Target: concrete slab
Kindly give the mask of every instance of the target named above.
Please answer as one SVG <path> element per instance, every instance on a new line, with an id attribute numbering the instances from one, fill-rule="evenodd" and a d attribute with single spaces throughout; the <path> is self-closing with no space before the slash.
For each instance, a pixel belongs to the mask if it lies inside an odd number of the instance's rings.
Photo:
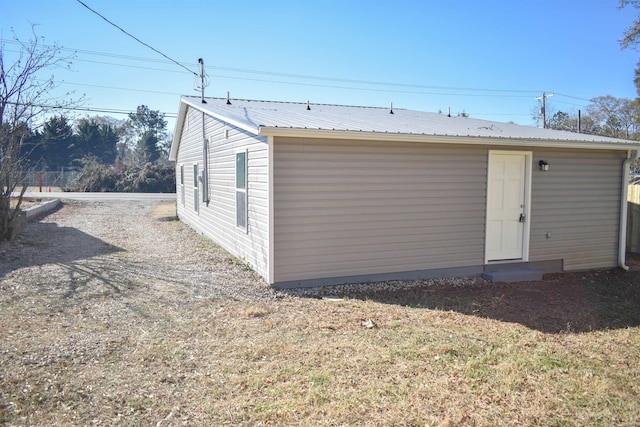
<path id="1" fill-rule="evenodd" d="M 500 282 L 507 283 L 523 281 L 537 281 L 542 280 L 543 274 L 541 271 L 533 269 L 518 269 L 516 270 L 503 270 L 483 273 L 481 278 L 493 282 Z"/>

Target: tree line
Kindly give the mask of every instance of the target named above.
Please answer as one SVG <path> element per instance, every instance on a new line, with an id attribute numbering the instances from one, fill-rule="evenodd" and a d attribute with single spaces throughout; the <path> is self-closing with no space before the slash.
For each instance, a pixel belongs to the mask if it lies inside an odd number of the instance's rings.
<path id="1" fill-rule="evenodd" d="M 64 114 L 50 117 L 42 125 L 33 130 L 25 128 L 20 146 L 22 160 L 27 169 L 42 171 L 56 171 L 72 169 L 80 170 L 87 161 L 91 161 L 106 165 L 111 165 L 117 162 L 136 165 L 148 163 L 166 163 L 169 143 L 164 115 L 158 111 L 151 110 L 146 105 L 140 105 L 135 113 L 130 113 L 126 120 L 117 120 L 111 117 L 98 116 L 82 118 L 74 122 Z"/>
<path id="2" fill-rule="evenodd" d="M 618 138 L 633 140 L 640 140 L 640 101 L 626 98 L 617 98 L 610 95 L 594 97 L 583 111 L 571 113 L 559 110 L 554 112 L 548 107 L 544 127 L 553 129 Z M 543 119 L 541 114 L 536 114 L 534 118 L 540 125 Z"/>

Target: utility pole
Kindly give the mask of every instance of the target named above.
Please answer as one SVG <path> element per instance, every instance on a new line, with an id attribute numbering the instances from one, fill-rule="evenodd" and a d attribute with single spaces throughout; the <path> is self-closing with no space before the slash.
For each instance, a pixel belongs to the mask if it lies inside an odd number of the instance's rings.
<path id="1" fill-rule="evenodd" d="M 577 133 L 581 133 L 581 110 L 578 110 L 577 130 Z"/>
<path id="2" fill-rule="evenodd" d="M 546 94 L 544 91 L 541 97 L 538 97 L 535 99 L 541 101 L 541 105 L 540 110 L 542 118 L 543 129 L 544 128 L 546 128 L 546 98 L 553 96 L 555 94 Z"/>

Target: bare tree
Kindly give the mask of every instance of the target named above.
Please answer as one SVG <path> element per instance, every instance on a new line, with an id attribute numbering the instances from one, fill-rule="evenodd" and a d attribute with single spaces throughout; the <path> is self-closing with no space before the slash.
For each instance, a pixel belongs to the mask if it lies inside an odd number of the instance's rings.
<path id="1" fill-rule="evenodd" d="M 587 108 L 588 113 L 599 125 L 601 129 L 599 133 L 604 136 L 615 137 L 621 137 L 621 133 L 623 132 L 623 126 L 620 120 L 620 110 L 623 104 L 623 100 L 609 95 L 601 96 L 591 99 L 591 103 Z"/>
<path id="2" fill-rule="evenodd" d="M 52 97 L 52 92 L 57 86 L 52 75 L 45 77 L 43 73 L 52 69 L 69 68 L 71 64 L 70 57 L 62 55 L 62 50 L 58 45 L 50 46 L 44 45 L 42 37 L 38 37 L 32 27 L 32 38 L 25 42 L 14 35 L 13 40 L 0 42 L 0 241 L 11 238 L 14 223 L 20 211 L 20 206 L 26 187 L 21 185 L 23 174 L 24 154 L 21 149 L 24 139 L 28 137 L 35 122 L 43 117 L 53 109 L 68 108 L 78 102 L 69 99 L 68 93 L 60 97 Z M 11 196 L 18 189 L 17 206 L 11 207 Z M 6 44 L 11 44 L 13 49 L 7 49 Z"/>

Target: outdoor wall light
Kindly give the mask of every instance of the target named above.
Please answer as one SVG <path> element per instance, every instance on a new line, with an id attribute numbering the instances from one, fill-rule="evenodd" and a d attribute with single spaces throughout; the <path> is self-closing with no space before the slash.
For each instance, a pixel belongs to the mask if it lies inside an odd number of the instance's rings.
<path id="1" fill-rule="evenodd" d="M 540 160 L 539 162 L 539 166 L 541 171 L 549 171 L 550 166 L 547 161 L 543 160 Z"/>

